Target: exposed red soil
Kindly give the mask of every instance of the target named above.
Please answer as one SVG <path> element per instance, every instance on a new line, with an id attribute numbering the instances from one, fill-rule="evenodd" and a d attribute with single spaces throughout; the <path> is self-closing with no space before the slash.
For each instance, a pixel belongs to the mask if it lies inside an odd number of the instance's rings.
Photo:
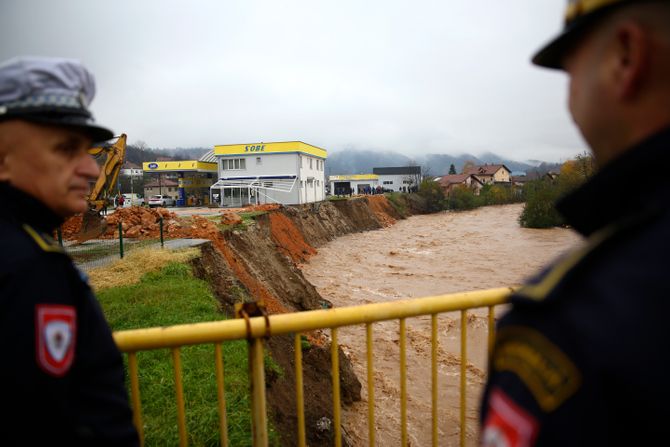
<path id="1" fill-rule="evenodd" d="M 269 216 L 271 236 L 277 245 L 281 252 L 287 255 L 296 263 L 304 262 L 310 257 L 316 254 L 317 250 L 305 242 L 302 232 L 296 227 L 292 220 L 283 214 L 278 212 L 271 212 Z"/>
<path id="2" fill-rule="evenodd" d="M 367 201 L 378 220 L 385 228 L 396 223 L 396 219 L 393 216 L 397 214 L 390 204 L 387 198 L 383 195 L 374 195 L 370 196 L 366 196 Z"/>

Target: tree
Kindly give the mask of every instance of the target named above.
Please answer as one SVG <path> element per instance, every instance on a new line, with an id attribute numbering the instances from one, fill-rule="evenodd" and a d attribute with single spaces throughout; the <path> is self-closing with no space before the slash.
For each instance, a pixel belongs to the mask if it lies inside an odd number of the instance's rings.
<path id="1" fill-rule="evenodd" d="M 437 181 L 426 179 L 421 182 L 418 194 L 426 200 L 426 211 L 431 212 L 439 211 L 444 209 L 445 201 L 444 191 Z"/>
<path id="2" fill-rule="evenodd" d="M 456 169 L 454 164 L 452 163 L 450 166 L 448 174 L 451 175 L 457 174 Z"/>
<path id="3" fill-rule="evenodd" d="M 410 160 L 407 164 L 407 167 L 418 168 L 412 173 L 404 176 L 403 183 L 407 183 L 407 190 L 410 192 L 417 192 L 421 183 L 422 179 L 422 175 L 421 168 L 414 160 Z"/>

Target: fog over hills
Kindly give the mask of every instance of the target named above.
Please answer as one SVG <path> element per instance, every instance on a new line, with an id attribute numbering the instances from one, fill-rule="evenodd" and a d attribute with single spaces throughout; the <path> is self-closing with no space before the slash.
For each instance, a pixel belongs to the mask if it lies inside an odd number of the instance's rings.
<path id="1" fill-rule="evenodd" d="M 338 151 L 329 152 L 326 162 L 326 175 L 351 174 L 359 174 L 372 173 L 374 167 L 393 167 L 415 165 L 422 165 L 422 171 L 425 175 L 440 176 L 448 173 L 451 163 L 455 166 L 456 172 L 460 173 L 465 163 L 470 161 L 477 165 L 484 164 L 504 164 L 513 172 L 539 172 L 556 171 L 560 170 L 560 164 L 543 162 L 539 160 L 528 160 L 524 162 L 506 159 L 494 153 L 488 152 L 477 156 L 470 154 L 453 155 L 447 154 L 425 154 L 414 157 L 410 157 L 397 152 L 353 149 L 346 149 Z M 140 164 L 144 161 L 153 161 L 159 158 L 170 158 L 180 160 L 197 159 L 212 149 L 204 148 L 181 148 L 147 149 L 133 145 L 128 145 L 127 160 Z"/>
<path id="2" fill-rule="evenodd" d="M 493 153 L 485 153 L 479 156 L 475 156 L 471 154 L 462 154 L 457 156 L 446 154 L 426 154 L 412 158 L 396 152 L 349 149 L 330 153 L 326 162 L 326 175 L 349 174 L 358 174 L 371 173 L 374 167 L 382 167 L 420 165 L 424 174 L 436 176 L 447 174 L 451 164 L 454 164 L 456 171 L 460 173 L 464 164 L 470 160 L 475 164 L 504 164 L 513 172 L 521 171 L 526 172 L 546 172 L 550 170 L 558 170 L 561 165 L 554 163 L 548 163 L 536 160 L 532 160 L 527 163 L 506 159 Z"/>

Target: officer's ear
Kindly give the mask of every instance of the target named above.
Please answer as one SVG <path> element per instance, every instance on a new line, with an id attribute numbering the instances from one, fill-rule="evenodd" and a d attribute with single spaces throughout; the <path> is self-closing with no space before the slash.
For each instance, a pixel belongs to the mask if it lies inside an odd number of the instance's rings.
<path id="1" fill-rule="evenodd" d="M 610 79 L 616 98 L 621 101 L 628 102 L 638 97 L 649 74 L 650 52 L 651 48 L 650 35 L 638 22 L 630 20 L 619 23 L 614 30 L 611 41 L 608 64 L 610 72 Z"/>

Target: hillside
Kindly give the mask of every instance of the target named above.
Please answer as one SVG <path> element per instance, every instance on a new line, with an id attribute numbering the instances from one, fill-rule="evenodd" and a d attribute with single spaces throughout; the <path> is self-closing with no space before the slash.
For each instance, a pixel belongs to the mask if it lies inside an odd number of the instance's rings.
<path id="1" fill-rule="evenodd" d="M 356 150 L 351 149 L 330 153 L 326 165 L 326 175 L 371 173 L 374 167 L 421 165 L 425 174 L 438 176 L 448 173 L 450 165 L 454 164 L 457 172 L 461 172 L 463 166 L 468 160 L 478 164 L 505 164 L 511 171 L 538 172 L 544 173 L 550 170 L 558 170 L 560 165 L 553 163 L 547 163 L 533 160 L 532 164 L 506 159 L 492 153 L 485 153 L 478 157 L 470 154 L 464 154 L 456 156 L 445 154 L 427 154 L 412 158 L 396 152 L 388 151 L 381 152 L 369 150 Z"/>

